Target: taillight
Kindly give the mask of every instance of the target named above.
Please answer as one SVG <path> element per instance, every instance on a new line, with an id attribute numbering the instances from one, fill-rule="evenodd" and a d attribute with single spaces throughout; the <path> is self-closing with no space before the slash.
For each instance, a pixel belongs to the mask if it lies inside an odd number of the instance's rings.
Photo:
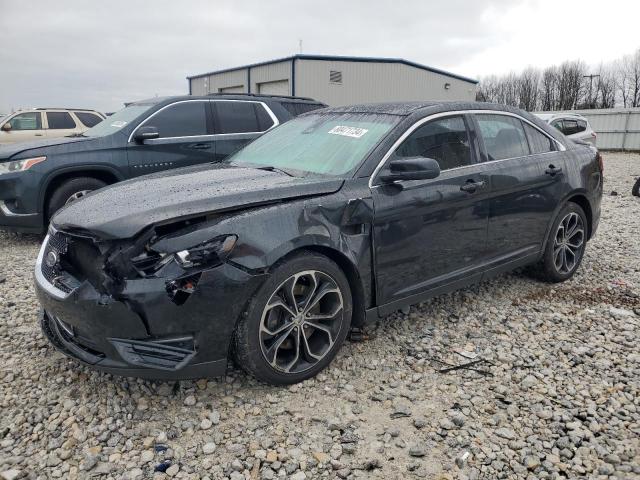
<path id="1" fill-rule="evenodd" d="M 598 162 L 598 164 L 601 174 L 603 174 L 604 170 L 603 158 L 600 152 L 598 151 L 596 154 L 596 158 Z"/>

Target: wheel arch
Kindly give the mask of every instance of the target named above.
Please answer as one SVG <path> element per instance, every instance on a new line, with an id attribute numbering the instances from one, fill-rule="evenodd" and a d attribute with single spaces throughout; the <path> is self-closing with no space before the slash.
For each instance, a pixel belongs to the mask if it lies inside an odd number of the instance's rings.
<path id="1" fill-rule="evenodd" d="M 584 194 L 580 193 L 576 193 L 571 196 L 567 199 L 565 203 L 574 203 L 581 207 L 584 212 L 587 219 L 587 240 L 591 239 L 592 234 L 593 230 L 593 213 L 591 205 L 588 199 Z"/>
<path id="2" fill-rule="evenodd" d="M 65 169 L 58 172 L 46 180 L 45 187 L 42 192 L 40 203 L 45 223 L 48 221 L 46 214 L 50 198 L 54 190 L 66 181 L 75 178 L 88 177 L 103 181 L 108 185 L 119 182 L 124 179 L 122 175 L 114 169 L 103 166 L 98 166 L 94 167 L 80 167 L 69 169 Z"/>
<path id="3" fill-rule="evenodd" d="M 366 303 L 363 283 L 357 268 L 351 259 L 344 253 L 334 248 L 322 245 L 304 245 L 290 251 L 277 261 L 279 262 L 302 251 L 310 251 L 321 254 L 335 262 L 345 275 L 350 286 L 352 297 L 352 318 L 351 325 L 359 327 L 365 323 L 365 315 Z"/>

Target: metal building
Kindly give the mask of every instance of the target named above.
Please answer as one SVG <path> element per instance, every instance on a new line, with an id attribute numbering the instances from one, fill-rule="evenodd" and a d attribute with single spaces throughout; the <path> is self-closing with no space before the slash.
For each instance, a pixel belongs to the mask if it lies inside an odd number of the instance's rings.
<path id="1" fill-rule="evenodd" d="M 434 100 L 475 100 L 477 81 L 472 79 L 402 59 L 313 55 L 299 54 L 284 58 L 206 73 L 187 77 L 189 84 L 189 93 L 193 95 L 203 95 L 211 93 L 247 93 L 311 97 L 332 106 L 391 101 Z"/>

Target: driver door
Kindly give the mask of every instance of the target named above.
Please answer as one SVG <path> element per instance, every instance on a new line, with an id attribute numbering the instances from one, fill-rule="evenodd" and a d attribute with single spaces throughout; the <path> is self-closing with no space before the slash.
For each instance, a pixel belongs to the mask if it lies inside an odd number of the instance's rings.
<path id="1" fill-rule="evenodd" d="M 437 160 L 442 172 L 436 179 L 400 181 L 384 185 L 376 177 L 372 191 L 375 211 L 373 239 L 379 304 L 389 304 L 412 297 L 419 297 L 438 290 L 478 280 L 481 275 L 481 266 L 486 257 L 486 245 L 489 205 L 489 179 L 482 164 L 478 163 L 478 146 L 468 118 L 459 113 L 428 121 L 417 127 L 387 159 L 387 164 L 396 158 L 422 156 Z"/>

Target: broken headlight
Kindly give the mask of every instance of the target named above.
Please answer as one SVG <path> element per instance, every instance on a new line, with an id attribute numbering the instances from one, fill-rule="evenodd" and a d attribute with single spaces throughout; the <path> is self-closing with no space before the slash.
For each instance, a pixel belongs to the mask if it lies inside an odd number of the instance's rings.
<path id="1" fill-rule="evenodd" d="M 179 251 L 175 253 L 175 259 L 179 265 L 186 269 L 197 267 L 205 266 L 213 260 L 223 261 L 233 249 L 237 241 L 237 236 L 233 235 L 219 237 L 191 248 Z"/>
<path id="2" fill-rule="evenodd" d="M 233 249 L 237 241 L 237 235 L 223 235 L 189 248 L 173 252 L 163 252 L 154 250 L 154 246 L 150 245 L 143 253 L 132 259 L 133 266 L 143 277 L 161 275 L 166 276 L 179 276 L 185 273 L 210 268 L 219 264 L 226 259 Z"/>

